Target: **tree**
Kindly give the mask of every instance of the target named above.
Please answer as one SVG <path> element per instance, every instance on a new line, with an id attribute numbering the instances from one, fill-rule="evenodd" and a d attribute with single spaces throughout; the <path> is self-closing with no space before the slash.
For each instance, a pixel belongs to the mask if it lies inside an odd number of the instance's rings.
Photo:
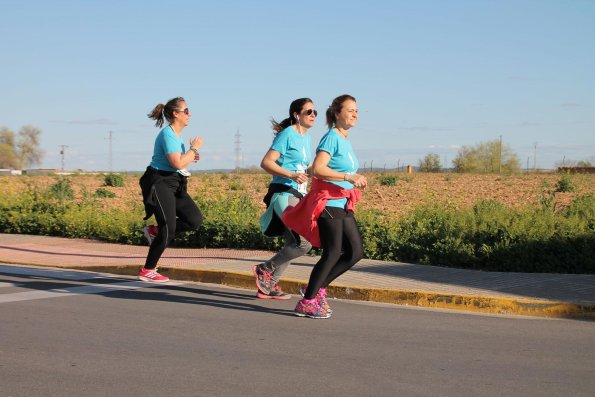
<path id="1" fill-rule="evenodd" d="M 16 156 L 15 143 L 15 135 L 12 131 L 7 128 L 3 127 L 0 131 L 0 168 L 4 168 L 11 169 L 18 168 L 17 165 L 18 161 Z"/>
<path id="2" fill-rule="evenodd" d="M 498 172 L 500 168 L 504 173 L 512 173 L 520 171 L 520 161 L 517 155 L 507 145 L 503 145 L 500 149 L 500 139 L 487 142 L 483 142 L 473 146 L 463 146 L 459 151 L 452 163 L 456 172 L 478 172 L 483 173 Z"/>
<path id="3" fill-rule="evenodd" d="M 37 165 L 41 163 L 44 153 L 39 147 L 40 142 L 39 138 L 41 133 L 40 129 L 30 126 L 26 126 L 21 128 L 18 134 L 19 138 L 17 142 L 14 132 L 7 128 L 0 129 L 0 168 L 18 169 L 27 167 L 31 165 Z"/>
<path id="4" fill-rule="evenodd" d="M 20 167 L 24 168 L 31 165 L 40 165 L 44 152 L 39 148 L 40 140 L 39 138 L 41 133 L 39 129 L 32 126 L 23 126 L 19 132 L 20 139 L 17 145 L 17 155 Z"/>
<path id="5" fill-rule="evenodd" d="M 440 172 L 441 168 L 440 163 L 440 156 L 434 153 L 430 153 L 423 158 L 419 160 L 419 170 L 423 172 Z"/>
<path id="6" fill-rule="evenodd" d="M 577 161 L 570 159 L 569 160 L 564 158 L 563 161 L 559 161 L 555 163 L 556 168 L 565 167 L 593 167 L 593 164 L 595 164 L 595 157 L 591 156 L 590 158 L 582 160 Z"/>

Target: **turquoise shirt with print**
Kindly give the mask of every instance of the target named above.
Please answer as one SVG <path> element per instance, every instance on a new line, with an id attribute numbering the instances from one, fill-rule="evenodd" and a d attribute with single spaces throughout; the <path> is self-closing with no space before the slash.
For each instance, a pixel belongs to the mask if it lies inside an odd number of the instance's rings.
<path id="1" fill-rule="evenodd" d="M 175 172 L 179 170 L 172 167 L 166 156 L 172 153 L 179 152 L 182 154 L 186 153 L 184 144 L 182 140 L 173 130 L 169 124 L 168 126 L 164 127 L 157 136 L 155 141 L 153 155 L 150 165 L 153 168 L 158 170 Z"/>
<path id="2" fill-rule="evenodd" d="M 277 159 L 276 163 L 283 168 L 293 172 L 300 170 L 305 172 L 311 161 L 312 154 L 310 137 L 307 133 L 303 135 L 299 133 L 290 125 L 276 135 L 270 148 L 280 153 L 280 157 Z M 297 182 L 285 177 L 273 176 L 272 183 L 287 185 L 295 189 L 299 188 Z"/>
<path id="3" fill-rule="evenodd" d="M 330 160 L 327 167 L 338 172 L 352 175 L 356 173 L 359 167 L 359 162 L 354 152 L 350 141 L 342 135 L 335 129 L 331 129 L 323 136 L 315 152 L 324 151 L 330 154 Z M 348 199 L 345 198 L 327 201 L 327 206 L 332 207 L 345 208 Z M 353 184 L 347 181 L 326 181 L 340 186 L 345 189 L 349 190 L 354 188 Z"/>

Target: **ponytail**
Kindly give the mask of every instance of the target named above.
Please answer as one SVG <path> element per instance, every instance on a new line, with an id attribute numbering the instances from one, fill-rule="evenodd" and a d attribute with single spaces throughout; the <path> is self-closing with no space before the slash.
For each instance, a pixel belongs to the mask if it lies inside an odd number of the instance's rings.
<path id="1" fill-rule="evenodd" d="M 177 97 L 171 99 L 164 105 L 160 103 L 147 115 L 150 119 L 156 120 L 155 127 L 161 128 L 166 120 L 170 123 L 174 122 L 174 117 L 173 112 L 178 109 L 178 104 L 185 101 L 183 97 Z"/>
<path id="2" fill-rule="evenodd" d="M 275 133 L 276 134 L 282 131 L 286 128 L 295 123 L 296 121 L 293 116 L 291 116 L 279 122 L 278 122 L 273 118 L 271 118 L 271 127 Z"/>
<path id="3" fill-rule="evenodd" d="M 297 121 L 295 118 L 294 113 L 300 114 L 305 104 L 313 102 L 310 98 L 300 98 L 295 100 L 290 104 L 289 113 L 289 117 L 284 119 L 280 122 L 277 122 L 273 117 L 271 120 L 272 128 L 276 134 L 282 131 L 286 128 L 296 123 Z"/>
<path id="4" fill-rule="evenodd" d="M 155 126 L 159 128 L 161 128 L 164 122 L 163 112 L 165 105 L 161 104 L 156 105 L 155 107 L 148 115 L 149 118 L 156 120 Z"/>

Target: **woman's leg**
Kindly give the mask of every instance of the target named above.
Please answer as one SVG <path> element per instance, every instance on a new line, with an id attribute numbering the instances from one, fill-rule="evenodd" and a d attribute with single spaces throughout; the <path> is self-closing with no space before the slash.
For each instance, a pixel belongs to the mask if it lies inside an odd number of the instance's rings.
<path id="1" fill-rule="evenodd" d="M 258 277 L 259 285 L 259 290 L 266 291 L 278 284 L 281 276 L 287 268 L 292 260 L 301 256 L 309 252 L 312 247 L 310 243 L 304 238 L 286 227 L 284 230 L 284 235 L 285 243 L 281 250 L 270 259 L 255 267 L 255 272 Z M 299 199 L 293 196 L 281 197 L 275 200 L 273 209 L 277 216 L 281 217 L 282 212 L 289 206 L 294 206 L 299 203 Z"/>
<path id="2" fill-rule="evenodd" d="M 177 197 L 175 202 L 177 219 L 176 224 L 176 234 L 177 234 L 198 229 L 203 224 L 203 218 L 202 214 L 194 201 L 187 193 L 183 193 L 180 197 Z"/>
<path id="3" fill-rule="evenodd" d="M 360 232 L 353 214 L 351 214 L 343 219 L 343 243 L 342 241 L 343 252 L 338 261 L 331 270 L 322 285 L 325 289 L 328 285 L 342 274 L 351 268 L 359 261 L 363 258 L 363 244 Z"/>
<path id="4" fill-rule="evenodd" d="M 175 195 L 176 187 L 164 183 L 160 183 L 155 186 L 155 194 L 156 207 L 154 215 L 156 219 L 158 227 L 158 233 L 152 242 L 145 263 L 145 269 L 155 269 L 160 258 L 166 248 L 173 239 L 176 231 L 176 199 Z"/>
<path id="5" fill-rule="evenodd" d="M 329 274 L 335 265 L 340 259 L 342 250 L 343 232 L 343 219 L 334 219 L 319 217 L 318 222 L 321 243 L 323 251 L 320 259 L 313 268 L 304 297 L 306 299 L 312 299 L 317 295 L 318 291 L 323 285 Z"/>
<path id="6" fill-rule="evenodd" d="M 287 268 L 292 260 L 301 256 L 309 252 L 312 247 L 310 243 L 302 237 L 288 228 L 284 229 L 285 244 L 279 252 L 270 259 L 261 265 L 261 269 L 270 272 L 272 275 L 272 285 L 276 285 L 279 281 L 280 277 Z"/>

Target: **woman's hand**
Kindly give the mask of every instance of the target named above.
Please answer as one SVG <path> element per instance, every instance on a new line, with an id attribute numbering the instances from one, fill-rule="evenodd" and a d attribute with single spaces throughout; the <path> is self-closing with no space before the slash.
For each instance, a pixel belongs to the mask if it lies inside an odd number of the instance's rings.
<path id="1" fill-rule="evenodd" d="M 347 181 L 353 184 L 356 188 L 360 188 L 365 189 L 367 186 L 367 181 L 364 175 L 358 174 L 354 174 L 352 175 L 348 175 L 346 178 Z"/>
<path id="2" fill-rule="evenodd" d="M 201 137 L 197 136 L 193 138 L 190 138 L 190 151 L 194 152 L 194 157 L 192 161 L 196 163 L 200 160 L 200 155 L 198 151 L 198 150 L 203 144 L 203 140 Z"/>
<path id="3" fill-rule="evenodd" d="M 297 183 L 300 184 L 304 183 L 308 181 L 308 175 L 305 173 L 300 173 L 294 172 L 290 178 L 291 179 Z"/>
<path id="4" fill-rule="evenodd" d="M 198 150 L 203 144 L 203 139 L 199 136 L 197 136 L 193 138 L 190 138 L 190 146 Z"/>

